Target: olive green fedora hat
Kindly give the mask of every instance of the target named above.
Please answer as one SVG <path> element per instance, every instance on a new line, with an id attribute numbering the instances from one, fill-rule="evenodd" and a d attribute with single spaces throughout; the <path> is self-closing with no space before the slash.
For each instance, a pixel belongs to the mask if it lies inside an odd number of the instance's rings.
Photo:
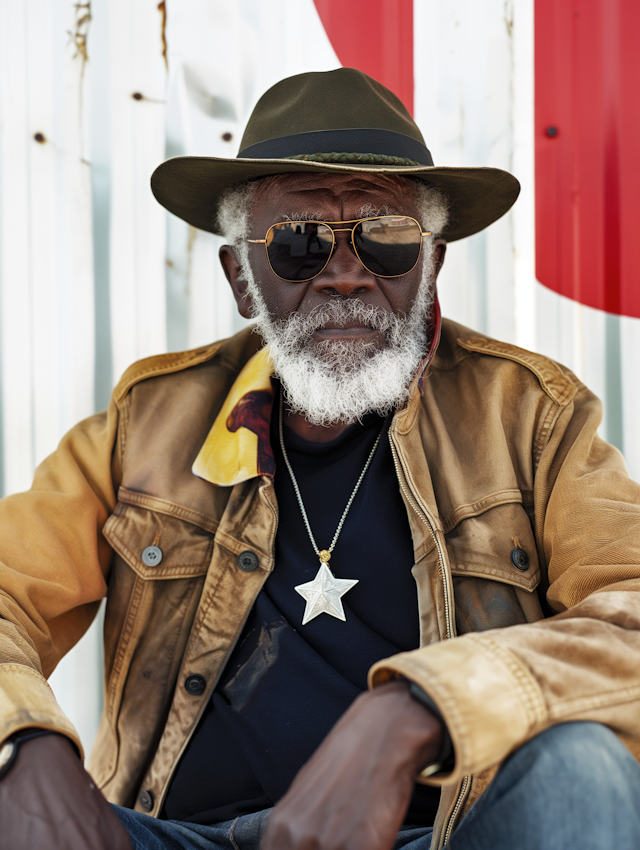
<path id="1" fill-rule="evenodd" d="M 250 117 L 236 158 L 181 156 L 164 161 L 153 173 L 150 183 L 156 199 L 168 210 L 197 228 L 220 234 L 216 218 L 217 203 L 226 190 L 242 182 L 275 174 L 304 172 L 327 173 L 360 172 L 399 175 L 422 180 L 443 192 L 450 199 L 449 223 L 442 236 L 449 241 L 460 239 L 481 230 L 506 213 L 516 200 L 520 187 L 515 177 L 503 170 L 486 167 L 436 167 L 419 129 L 402 103 L 389 89 L 360 71 L 341 67 L 334 71 L 306 73 L 281 80 L 262 96 Z"/>

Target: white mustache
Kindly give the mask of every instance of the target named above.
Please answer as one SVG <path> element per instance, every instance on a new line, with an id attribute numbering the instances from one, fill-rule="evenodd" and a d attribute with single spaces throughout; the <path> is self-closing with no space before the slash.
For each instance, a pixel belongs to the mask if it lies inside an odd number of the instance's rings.
<path id="1" fill-rule="evenodd" d="M 351 300 L 332 301 L 314 308 L 305 316 L 293 312 L 288 318 L 274 323 L 283 336 L 283 340 L 290 344 L 304 344 L 310 339 L 315 331 L 323 328 L 330 323 L 337 328 L 343 328 L 355 324 L 385 333 L 396 330 L 402 322 L 402 318 L 390 312 L 372 305 L 368 305 L 358 299 Z"/>

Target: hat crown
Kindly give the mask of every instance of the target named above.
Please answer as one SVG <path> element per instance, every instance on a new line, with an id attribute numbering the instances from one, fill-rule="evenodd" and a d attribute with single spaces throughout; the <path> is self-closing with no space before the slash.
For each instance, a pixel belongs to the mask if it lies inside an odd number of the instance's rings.
<path id="1" fill-rule="evenodd" d="M 425 145 L 422 134 L 401 100 L 387 88 L 361 71 L 350 68 L 340 68 L 332 71 L 304 73 L 279 81 L 262 96 L 254 108 L 241 142 L 240 151 L 266 140 L 310 132 L 367 128 L 385 130 L 403 134 Z"/>

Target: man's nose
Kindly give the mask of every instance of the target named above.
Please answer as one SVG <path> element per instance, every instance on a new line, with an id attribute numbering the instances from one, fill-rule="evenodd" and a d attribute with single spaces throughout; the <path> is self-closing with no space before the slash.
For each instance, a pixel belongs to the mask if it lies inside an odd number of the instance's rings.
<path id="1" fill-rule="evenodd" d="M 351 242 L 351 232 L 338 232 L 335 236 L 336 242 L 332 255 L 325 269 L 312 280 L 312 287 L 316 292 L 334 295 L 338 294 L 345 297 L 374 289 L 377 284 L 375 276 L 366 270 L 355 254 Z"/>

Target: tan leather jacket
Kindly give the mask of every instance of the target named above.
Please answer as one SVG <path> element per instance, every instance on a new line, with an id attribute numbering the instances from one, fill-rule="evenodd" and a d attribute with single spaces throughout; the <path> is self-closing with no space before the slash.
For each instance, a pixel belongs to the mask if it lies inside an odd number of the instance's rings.
<path id="1" fill-rule="evenodd" d="M 613 728 L 638 758 L 640 748 L 640 488 L 628 478 L 620 452 L 599 440 L 600 403 L 571 373 L 543 357 L 477 335 L 445 321 L 441 345 L 421 389 L 416 382 L 408 406 L 395 415 L 389 436 L 413 536 L 422 648 L 378 662 L 370 672 L 373 686 L 401 673 L 419 683 L 436 702 L 449 727 L 455 749 L 455 771 L 428 780 L 444 786 L 433 847 L 441 846 L 507 754 L 549 725 L 575 719 L 595 720 Z M 192 467 L 239 375 L 258 347 L 257 336 L 245 332 L 208 348 L 147 359 L 130 368 L 115 391 L 108 411 L 78 424 L 37 471 L 32 490 L 0 501 L 0 740 L 21 727 L 57 728 L 77 741 L 76 733 L 57 705 L 45 679 L 85 631 L 105 594 L 105 711 L 88 767 L 110 800 L 143 810 L 139 797 L 157 815 L 173 771 L 273 563 L 278 511 L 271 477 L 260 473 L 231 486 L 218 486 L 192 473 Z M 162 563 L 148 567 L 141 555 L 150 544 L 162 549 Z M 203 676 L 207 688 L 196 696 L 184 687 L 191 675 Z M 519 570 L 510 557 L 515 548 L 529 556 Z"/>

